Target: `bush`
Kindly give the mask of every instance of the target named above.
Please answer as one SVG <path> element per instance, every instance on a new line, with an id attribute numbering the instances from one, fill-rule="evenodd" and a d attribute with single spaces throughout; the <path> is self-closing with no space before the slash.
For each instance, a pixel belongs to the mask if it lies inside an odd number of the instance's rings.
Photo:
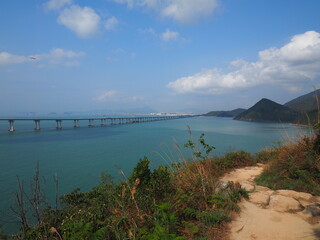
<path id="1" fill-rule="evenodd" d="M 263 185 L 273 189 L 288 189 L 297 191 L 308 192 L 314 194 L 320 194 L 320 155 L 316 152 L 314 147 L 317 139 L 313 137 L 302 137 L 297 143 L 279 148 L 275 151 L 270 152 L 271 158 L 267 167 L 261 175 L 256 180 L 259 185 Z"/>

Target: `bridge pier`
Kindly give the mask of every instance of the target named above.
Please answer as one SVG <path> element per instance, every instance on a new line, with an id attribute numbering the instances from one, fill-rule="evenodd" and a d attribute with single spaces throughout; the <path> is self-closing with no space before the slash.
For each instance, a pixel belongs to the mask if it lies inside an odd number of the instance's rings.
<path id="1" fill-rule="evenodd" d="M 94 119 L 89 119 L 89 123 L 88 127 L 94 127 Z"/>
<path id="2" fill-rule="evenodd" d="M 40 120 L 34 120 L 35 122 L 35 129 L 36 131 L 40 131 Z"/>
<path id="3" fill-rule="evenodd" d="M 105 119 L 101 119 L 101 125 L 102 127 L 106 126 Z"/>
<path id="4" fill-rule="evenodd" d="M 12 132 L 16 131 L 14 129 L 14 120 L 9 120 L 9 130 L 7 131 Z"/>
<path id="5" fill-rule="evenodd" d="M 74 120 L 74 128 L 79 128 L 80 127 L 79 124 L 79 120 Z"/>
<path id="6" fill-rule="evenodd" d="M 62 125 L 61 124 L 62 120 L 56 120 L 56 124 L 57 124 L 56 128 L 57 130 L 61 130 L 62 129 Z"/>

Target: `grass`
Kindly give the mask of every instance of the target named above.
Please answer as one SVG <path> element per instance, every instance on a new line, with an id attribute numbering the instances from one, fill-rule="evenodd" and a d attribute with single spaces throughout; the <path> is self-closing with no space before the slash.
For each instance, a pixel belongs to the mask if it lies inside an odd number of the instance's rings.
<path id="1" fill-rule="evenodd" d="M 268 187 L 272 189 L 286 189 L 309 193 L 317 195 L 320 195 L 320 174 L 319 135 L 316 136 L 302 137 L 296 142 L 289 145 L 276 148 L 257 153 L 258 161 L 269 163 L 263 173 L 256 179 L 257 184 Z"/>

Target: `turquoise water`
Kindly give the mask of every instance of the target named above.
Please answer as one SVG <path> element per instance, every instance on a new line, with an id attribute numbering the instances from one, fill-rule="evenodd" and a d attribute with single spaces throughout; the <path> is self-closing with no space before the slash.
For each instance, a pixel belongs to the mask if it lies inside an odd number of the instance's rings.
<path id="1" fill-rule="evenodd" d="M 166 162 L 155 151 L 163 155 L 170 151 L 173 155 L 177 155 L 177 151 L 173 146 L 175 138 L 183 150 L 183 145 L 190 137 L 186 126 L 189 125 L 192 131 L 192 137 L 195 141 L 199 136 L 203 132 L 208 143 L 217 147 L 214 154 L 218 155 L 230 150 L 245 150 L 253 153 L 273 145 L 276 142 L 281 141 L 288 136 L 293 137 L 299 132 L 298 128 L 285 124 L 256 123 L 237 121 L 227 118 L 200 117 L 181 119 L 144 123 L 90 128 L 86 127 L 81 123 L 82 127 L 77 129 L 72 128 L 73 122 L 67 124 L 63 123 L 64 129 L 59 131 L 54 129 L 56 123 L 50 122 L 41 123 L 42 130 L 38 132 L 33 131 L 34 122 L 15 122 L 16 132 L 8 133 L 8 122 L 0 121 L 0 209 L 1 219 L 7 219 L 6 214 L 12 204 L 13 194 L 17 189 L 17 175 L 24 181 L 25 187 L 29 187 L 37 162 L 40 166 L 40 173 L 46 180 L 46 187 L 49 197 L 52 197 L 54 190 L 53 175 L 57 173 L 59 180 L 59 194 L 67 193 L 78 187 L 84 191 L 88 190 L 98 183 L 100 173 L 105 172 L 111 173 L 116 178 L 121 178 L 118 168 L 129 174 L 139 159 L 146 156 L 150 159 L 153 167 Z M 5 223 L 4 228 L 11 230 L 15 227 Z M 184 154 L 187 158 L 191 154 L 184 148 Z"/>

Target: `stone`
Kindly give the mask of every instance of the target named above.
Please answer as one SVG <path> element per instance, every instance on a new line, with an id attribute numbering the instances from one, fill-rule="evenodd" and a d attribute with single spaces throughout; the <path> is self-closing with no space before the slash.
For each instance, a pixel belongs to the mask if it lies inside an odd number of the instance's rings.
<path id="1" fill-rule="evenodd" d="M 308 193 L 301 192 L 297 192 L 292 190 L 278 190 L 277 189 L 276 194 L 284 196 L 293 198 L 298 200 L 300 199 L 304 200 L 308 200 L 312 198 L 312 195 Z"/>
<path id="2" fill-rule="evenodd" d="M 255 186 L 251 183 L 247 181 L 244 181 L 240 182 L 241 187 L 247 190 L 248 191 L 253 191 L 255 188 Z"/>
<path id="3" fill-rule="evenodd" d="M 315 217 L 320 216 L 320 204 L 314 204 L 306 206 L 304 212 L 311 215 L 311 216 Z"/>
<path id="4" fill-rule="evenodd" d="M 302 210 L 302 208 L 299 202 L 296 200 L 294 198 L 280 195 L 271 195 L 270 198 L 269 204 L 269 208 L 270 208 L 276 211 L 281 212 L 300 211 Z"/>
<path id="5" fill-rule="evenodd" d="M 255 191 L 272 191 L 270 188 L 262 186 L 257 185 L 256 184 Z"/>
<path id="6" fill-rule="evenodd" d="M 249 201 L 255 204 L 257 204 L 263 206 L 267 206 L 269 204 L 270 196 L 272 192 L 268 191 L 264 191 L 262 192 L 254 192 L 250 194 L 250 196 Z"/>
<path id="7" fill-rule="evenodd" d="M 223 191 L 230 187 L 231 184 L 232 186 L 233 182 L 229 181 L 219 181 L 216 186 L 216 191 L 219 192 Z"/>

